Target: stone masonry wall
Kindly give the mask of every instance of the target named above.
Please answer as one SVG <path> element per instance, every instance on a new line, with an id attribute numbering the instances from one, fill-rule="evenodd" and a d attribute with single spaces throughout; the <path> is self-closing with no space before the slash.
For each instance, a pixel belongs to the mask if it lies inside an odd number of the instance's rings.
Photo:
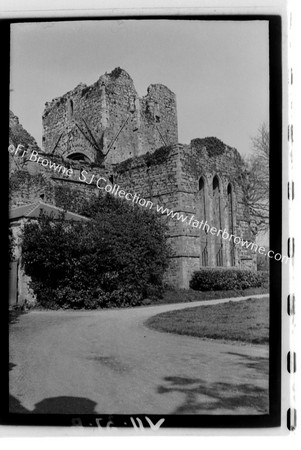
<path id="1" fill-rule="evenodd" d="M 123 190 L 131 192 L 137 192 L 139 196 L 153 202 L 155 211 L 156 205 L 160 205 L 189 218 L 193 215 L 199 222 L 205 217 L 200 208 L 199 191 L 199 181 L 202 175 L 205 181 L 206 205 L 206 219 L 209 226 L 214 226 L 212 203 L 213 192 L 212 187 L 213 178 L 217 176 L 220 184 L 221 200 L 221 226 L 231 234 L 233 232 L 236 236 L 252 241 L 253 237 L 250 226 L 250 220 L 244 199 L 243 186 L 245 179 L 243 173 L 241 157 L 237 151 L 216 140 L 218 147 L 215 152 L 206 150 L 205 140 L 198 145 L 176 145 L 158 150 L 153 154 L 126 161 L 115 168 L 114 180 Z M 174 253 L 169 271 L 167 275 L 167 282 L 181 287 L 188 288 L 190 279 L 193 272 L 201 267 L 201 230 L 193 227 L 189 220 L 184 221 L 174 218 L 163 216 L 168 222 L 168 239 Z M 250 250 L 242 249 L 238 244 L 234 249 L 234 263 L 235 267 L 255 269 L 255 255 Z M 209 267 L 216 267 L 215 250 L 215 241 L 218 237 L 208 234 L 209 256 Z M 229 241 L 222 239 L 223 266 L 230 267 L 232 264 L 230 254 L 231 249 Z M 230 182 L 232 187 L 233 209 L 233 231 L 229 229 L 229 222 L 227 188 Z"/>
<path id="2" fill-rule="evenodd" d="M 107 164 L 116 164 L 126 159 L 150 152 L 161 146 L 177 143 L 178 137 L 176 104 L 175 95 L 165 86 L 158 84 L 149 86 L 146 97 L 139 98 L 132 79 L 123 69 L 116 68 L 109 74 L 102 75 L 97 82 L 90 86 L 80 84 L 73 90 L 46 104 L 43 116 L 43 148 L 46 153 L 58 154 L 66 157 L 75 158 L 77 153 L 85 156 L 87 160 L 100 163 L 105 160 Z"/>
<path id="3" fill-rule="evenodd" d="M 58 173 L 47 166 L 43 166 L 39 163 L 30 160 L 31 153 L 28 153 L 28 157 L 9 157 L 15 161 L 16 166 L 11 172 L 9 181 L 10 185 L 10 207 L 19 206 L 41 200 L 47 203 L 53 204 L 57 203 L 57 188 L 64 186 L 71 189 L 75 189 L 79 193 L 85 198 L 89 198 L 92 194 L 99 195 L 100 191 L 96 186 L 95 182 L 100 176 L 110 180 L 112 172 L 111 167 L 105 168 L 88 162 L 65 160 L 62 157 L 50 156 L 39 151 L 38 155 L 43 159 L 72 170 L 72 175 L 68 176 L 60 172 Z"/>
<path id="4" fill-rule="evenodd" d="M 189 218 L 193 215 L 199 222 L 205 218 L 200 206 L 199 189 L 199 181 L 202 176 L 205 182 L 206 211 L 206 219 L 209 226 L 214 226 L 213 207 L 213 178 L 218 176 L 221 199 L 221 228 L 229 231 L 227 187 L 231 183 L 233 195 L 233 233 L 249 241 L 253 240 L 250 225 L 250 220 L 244 198 L 243 185 L 245 181 L 241 158 L 238 152 L 217 140 L 210 146 L 206 145 L 206 140 L 194 140 L 190 145 L 178 144 L 159 148 L 155 152 L 129 159 L 113 167 L 109 165 L 103 166 L 88 162 L 67 160 L 61 157 L 39 153 L 42 157 L 71 168 L 73 172 L 71 177 L 55 173 L 49 168 L 28 160 L 23 165 L 23 170 L 17 170 L 10 176 L 11 190 L 11 205 L 16 206 L 35 201 L 39 198 L 48 203 L 57 204 L 56 187 L 63 186 L 80 191 L 85 199 L 92 194 L 100 195 L 104 192 L 96 187 L 95 182 L 99 177 L 103 177 L 107 184 L 116 184 L 126 192 L 136 193 L 142 198 L 153 203 L 152 209 L 155 213 L 157 205 Z M 171 246 L 173 254 L 166 280 L 171 285 L 188 288 L 192 273 L 202 267 L 201 254 L 202 231 L 191 223 L 162 215 L 159 211 L 159 216 L 168 223 L 167 237 Z M 255 269 L 255 259 L 250 250 L 243 250 L 238 244 L 235 248 L 235 267 Z M 216 236 L 208 235 L 208 267 L 216 267 Z M 223 266 L 231 266 L 229 241 L 222 240 Z"/>
<path id="5" fill-rule="evenodd" d="M 166 208 L 177 210 L 179 202 L 179 169 L 178 165 L 179 159 L 179 150 L 181 146 L 179 144 L 174 146 L 164 147 L 159 149 L 151 155 L 145 155 L 125 162 L 117 166 L 114 170 L 114 182 L 127 192 L 136 193 L 142 198 L 149 200 L 153 203 L 152 210 L 155 214 L 157 210 L 157 205 Z M 177 241 L 174 237 L 178 235 L 179 222 L 159 213 L 159 217 L 168 224 L 167 238 L 171 247 L 173 254 L 166 276 L 166 281 L 173 286 L 179 285 L 179 276 L 181 269 L 177 255 L 178 254 Z"/>
<path id="6" fill-rule="evenodd" d="M 220 190 L 220 207 L 221 229 L 249 241 L 254 241 L 255 238 L 251 231 L 249 214 L 244 197 L 243 186 L 246 181 L 243 169 L 243 162 L 237 150 L 226 146 L 219 140 L 210 141 L 206 149 L 206 139 L 201 140 L 197 139 L 197 145 L 192 141 L 190 145 L 184 146 L 180 158 L 181 176 L 179 212 L 192 215 L 197 221 L 206 220 L 210 227 L 215 226 L 213 211 L 213 178 L 217 177 Z M 204 238 L 204 231 L 189 225 L 185 222 L 181 226 L 180 236 L 184 269 L 184 285 L 188 286 L 189 280 L 193 272 L 203 266 L 200 258 L 202 233 Z M 256 269 L 256 255 L 249 249 L 244 249 L 239 245 L 234 245 L 234 266 L 243 269 Z M 208 250 L 208 267 L 216 267 L 216 244 L 218 237 L 207 232 Z M 231 245 L 229 241 L 221 238 L 223 266 L 228 267 L 232 266 L 231 255 Z M 201 176 L 204 180 L 205 198 L 205 208 L 206 218 L 204 218 L 204 212 L 201 208 L 199 183 Z M 230 226 L 229 209 L 227 190 L 231 184 L 233 208 L 233 231 Z"/>
<path id="7" fill-rule="evenodd" d="M 208 226 L 215 226 L 217 220 L 216 203 L 219 197 L 219 227 L 248 241 L 254 241 L 256 237 L 252 233 L 251 220 L 245 199 L 244 188 L 246 180 L 242 159 L 237 151 L 215 138 L 195 139 L 188 145 L 178 144 L 176 101 L 175 94 L 161 84 L 150 84 L 146 96 L 139 98 L 132 79 L 124 70 L 117 68 L 110 73 L 105 73 L 92 86 L 81 85 L 46 104 L 43 116 L 43 150 L 39 149 L 33 138 L 25 132 L 14 115 L 10 114 L 10 144 L 25 144 L 26 148 L 37 151 L 42 158 L 72 169 L 72 176 L 56 172 L 46 165 L 28 160 L 30 153 L 24 158 L 10 156 L 10 202 L 12 207 L 40 200 L 49 203 L 58 204 L 57 187 L 66 187 L 79 191 L 85 199 L 93 194 L 100 195 L 104 192 L 96 187 L 95 183 L 98 177 L 103 177 L 108 185 L 118 184 L 122 190 L 135 194 L 151 202 L 154 214 L 159 206 L 199 222 L 206 219 Z M 165 280 L 173 286 L 188 288 L 193 272 L 203 266 L 216 267 L 221 257 L 223 267 L 256 269 L 256 254 L 238 245 L 234 246 L 227 241 L 202 231 L 189 220 L 184 221 L 159 213 L 160 217 L 168 224 L 167 237 L 173 253 Z M 208 261 L 204 262 L 204 239 L 207 243 Z M 232 200 L 232 230 L 230 224 L 230 196 Z M 200 191 L 200 179 L 204 185 Z M 216 184 L 220 188 L 217 194 Z"/>

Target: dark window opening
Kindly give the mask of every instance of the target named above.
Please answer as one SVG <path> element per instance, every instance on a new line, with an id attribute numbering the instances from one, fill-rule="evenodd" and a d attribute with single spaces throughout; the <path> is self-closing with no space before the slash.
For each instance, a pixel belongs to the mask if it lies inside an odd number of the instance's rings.
<path id="1" fill-rule="evenodd" d="M 199 191 L 203 191 L 204 187 L 204 182 L 203 178 L 200 178 L 199 183 Z"/>
<path id="2" fill-rule="evenodd" d="M 68 116 L 70 120 L 73 116 L 73 103 L 72 99 L 69 99 L 68 104 Z"/>
<path id="3" fill-rule="evenodd" d="M 227 203 L 228 211 L 228 215 L 229 227 L 230 233 L 234 235 L 234 230 L 233 209 L 233 200 L 232 187 L 230 183 L 229 182 L 227 189 L 227 198 L 228 202 Z M 235 247 L 233 241 L 231 241 L 230 244 L 230 250 L 229 248 L 230 256 L 229 254 L 230 260 L 230 265 L 233 266 L 235 265 Z"/>
<path id="4" fill-rule="evenodd" d="M 90 161 L 90 160 L 85 154 L 79 152 L 71 154 L 66 158 L 75 161 L 91 162 Z"/>
<path id="5" fill-rule="evenodd" d="M 201 267 L 205 267 L 209 265 L 208 246 L 208 231 L 205 227 L 205 229 L 201 231 Z M 199 181 L 199 194 L 200 208 L 201 218 L 205 223 L 206 219 L 206 207 L 205 190 L 204 179 L 201 177 Z"/>
<path id="6" fill-rule="evenodd" d="M 219 188 L 219 181 L 217 177 L 216 175 L 213 180 L 213 190 L 215 195 L 217 191 L 219 194 L 220 189 Z"/>
<path id="7" fill-rule="evenodd" d="M 216 175 L 213 180 L 213 185 L 212 183 L 213 189 L 213 225 L 217 230 L 222 229 L 221 216 L 221 205 L 220 190 L 219 181 Z M 217 238 L 216 236 L 215 244 L 216 266 L 223 266 L 223 249 L 222 238 L 220 234 Z"/>

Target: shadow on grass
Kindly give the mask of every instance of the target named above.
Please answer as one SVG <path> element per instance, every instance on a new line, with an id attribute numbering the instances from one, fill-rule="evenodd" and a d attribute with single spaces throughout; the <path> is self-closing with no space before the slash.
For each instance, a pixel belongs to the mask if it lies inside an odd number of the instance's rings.
<path id="1" fill-rule="evenodd" d="M 26 311 L 19 309 L 14 309 L 9 311 L 9 324 L 15 324 L 19 322 L 21 316 L 27 313 Z"/>
<path id="2" fill-rule="evenodd" d="M 237 361 L 244 367 L 245 367 L 249 369 L 253 369 L 268 377 L 269 373 L 269 358 L 267 357 L 255 357 L 244 354 L 237 353 L 235 352 L 226 352 L 230 355 L 237 357 L 237 356 L 241 358 L 241 361 Z"/>
<path id="3" fill-rule="evenodd" d="M 248 383 L 238 384 L 233 384 L 221 382 L 208 383 L 201 379 L 197 378 L 191 378 L 176 376 L 164 378 L 165 383 L 158 387 L 158 394 L 181 393 L 184 397 L 184 401 L 172 414 L 207 414 L 211 412 L 218 414 L 220 410 L 234 411 L 243 408 L 253 412 L 263 414 L 268 412 L 269 403 L 268 396 L 268 389 L 264 389 Z"/>

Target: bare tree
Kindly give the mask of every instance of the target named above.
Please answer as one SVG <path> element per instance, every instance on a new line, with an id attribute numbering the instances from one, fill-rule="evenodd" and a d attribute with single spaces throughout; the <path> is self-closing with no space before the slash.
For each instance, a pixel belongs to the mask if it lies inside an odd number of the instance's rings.
<path id="1" fill-rule="evenodd" d="M 269 130 L 267 125 L 264 122 L 259 128 L 256 136 L 252 138 L 252 143 L 253 153 L 246 161 L 248 182 L 245 188 L 245 198 L 249 208 L 250 214 L 257 229 L 257 231 L 264 231 L 268 229 L 269 225 L 269 151 L 270 147 Z"/>

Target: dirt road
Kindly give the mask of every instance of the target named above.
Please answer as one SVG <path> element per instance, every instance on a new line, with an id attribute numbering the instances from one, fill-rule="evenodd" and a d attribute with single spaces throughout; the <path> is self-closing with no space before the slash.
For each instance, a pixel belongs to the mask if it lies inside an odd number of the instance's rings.
<path id="1" fill-rule="evenodd" d="M 143 322 L 153 315 L 170 310 L 218 303 L 226 300 L 213 301 L 112 310 L 76 312 L 70 311 L 39 312 L 35 311 L 20 316 L 17 322 L 11 325 L 10 340 L 10 378 L 11 412 L 90 414 L 260 414 L 268 412 L 268 348 L 264 346 L 228 344 L 159 332 L 145 327 Z"/>

